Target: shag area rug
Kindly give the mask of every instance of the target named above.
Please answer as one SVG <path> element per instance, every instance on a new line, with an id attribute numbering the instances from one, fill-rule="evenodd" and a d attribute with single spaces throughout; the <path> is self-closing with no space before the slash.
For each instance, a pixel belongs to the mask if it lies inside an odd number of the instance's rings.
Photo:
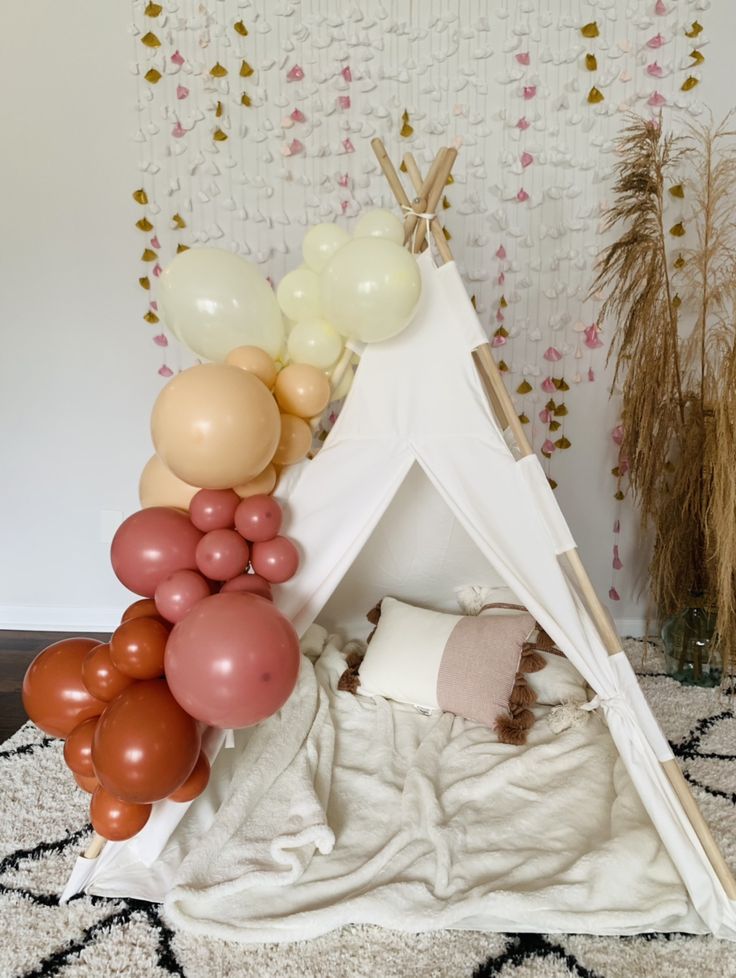
<path id="1" fill-rule="evenodd" d="M 680 935 L 654 935 L 620 938 L 531 934 L 481 934 L 456 930 L 413 936 L 371 927 L 349 927 L 313 941 L 298 944 L 245 946 L 172 931 L 155 906 L 135 901 L 80 897 L 61 907 L 57 896 L 90 832 L 87 817 L 87 796 L 77 789 L 63 764 L 61 742 L 45 736 L 29 722 L 0 748 L 0 978 L 112 978 L 163 978 L 172 974 L 189 978 L 277 978 L 491 978 L 554 978 L 571 975 L 586 978 L 719 978 L 736 974 L 736 946 L 709 938 Z M 643 689 L 685 770 L 688 781 L 730 864 L 736 867 L 736 717 L 731 699 L 718 690 L 684 688 L 664 674 L 662 658 L 651 647 L 642 663 L 643 643 L 628 641 L 627 650 L 641 676 Z"/>

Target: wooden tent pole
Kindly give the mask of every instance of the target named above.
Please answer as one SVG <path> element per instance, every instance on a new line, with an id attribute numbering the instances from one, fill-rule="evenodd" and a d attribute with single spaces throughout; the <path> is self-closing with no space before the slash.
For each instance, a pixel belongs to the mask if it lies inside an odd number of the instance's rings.
<path id="1" fill-rule="evenodd" d="M 436 174 L 432 175 L 432 171 L 428 175 L 428 181 L 433 175 L 433 180 L 428 191 L 427 202 L 427 212 L 434 214 L 456 159 L 458 151 L 455 147 L 449 147 L 445 152 L 437 168 Z M 427 228 L 427 221 L 421 221 L 415 235 L 413 246 L 415 252 L 421 251 L 425 239 Z"/>
<path id="2" fill-rule="evenodd" d="M 376 137 L 370 143 L 379 164 L 400 206 L 405 207 L 411 207 L 411 204 L 393 164 L 388 155 L 384 145 L 380 138 Z"/>
<path id="3" fill-rule="evenodd" d="M 100 854 L 105 845 L 107 840 L 95 831 L 89 845 L 83 854 L 84 858 L 92 860 L 97 858 Z"/>
<path id="4" fill-rule="evenodd" d="M 436 245 L 438 251 L 444 262 L 450 262 L 454 260 L 440 223 L 436 215 L 431 221 L 430 226 Z M 416 191 L 419 192 L 422 186 L 422 181 L 421 174 L 414 158 L 410 152 L 404 155 L 404 163 L 408 174 Z"/>
<path id="5" fill-rule="evenodd" d="M 429 205 L 429 195 L 434 185 L 440 168 L 448 151 L 442 147 L 435 157 L 417 195 L 411 202 L 411 206 L 414 212 L 407 215 L 405 221 L 404 244 L 412 244 L 412 250 L 417 251 L 421 250 L 415 240 L 415 229 L 418 236 L 419 232 L 418 223 L 421 219 L 416 214 L 426 212 Z"/>

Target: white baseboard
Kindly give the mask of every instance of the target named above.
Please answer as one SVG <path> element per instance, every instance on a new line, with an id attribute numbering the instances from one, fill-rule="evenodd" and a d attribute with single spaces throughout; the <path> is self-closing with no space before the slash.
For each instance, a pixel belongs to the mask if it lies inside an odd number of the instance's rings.
<path id="1" fill-rule="evenodd" d="M 0 606 L 0 629 L 23 631 L 104 632 L 111 632 L 119 623 L 123 607 L 97 607 L 93 608 L 75 607 L 9 606 Z"/>

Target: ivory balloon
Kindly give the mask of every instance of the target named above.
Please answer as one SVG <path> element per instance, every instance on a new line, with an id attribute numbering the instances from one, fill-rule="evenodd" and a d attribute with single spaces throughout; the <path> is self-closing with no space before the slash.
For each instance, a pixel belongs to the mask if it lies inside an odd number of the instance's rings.
<path id="1" fill-rule="evenodd" d="M 277 473 L 275 467 L 270 463 L 263 471 L 250 482 L 234 487 L 234 490 L 240 498 L 247 498 L 254 495 L 267 494 L 272 493 L 277 481 Z"/>
<path id="2" fill-rule="evenodd" d="M 139 497 L 142 508 L 161 506 L 183 509 L 188 508 L 190 501 L 197 492 L 198 488 L 185 483 L 170 471 L 157 455 L 153 455 L 146 464 L 141 474 L 139 485 Z"/>
<path id="3" fill-rule="evenodd" d="M 193 248 L 176 256 L 166 268 L 160 278 L 159 300 L 165 321 L 175 335 L 196 354 L 209 360 L 222 361 L 233 348 L 247 344 L 261 348 L 274 357 L 283 345 L 284 332 L 279 308 L 272 289 L 255 265 L 232 253 L 216 248 Z"/>
<path id="4" fill-rule="evenodd" d="M 234 366 L 222 364 L 206 364 L 192 367 L 173 378 L 163 389 L 155 402 L 151 422 L 152 437 L 157 453 L 171 470 L 184 481 L 207 488 L 224 489 L 248 482 L 261 472 L 270 461 L 278 443 L 280 434 L 279 411 L 267 387 L 253 374 Z"/>
<path id="5" fill-rule="evenodd" d="M 321 413 L 330 401 L 330 382 L 322 371 L 311 365 L 294 363 L 284 368 L 278 375 L 274 391 L 277 402 L 282 412 L 302 418 L 311 418 Z"/>
<path id="6" fill-rule="evenodd" d="M 311 228 L 306 234 L 303 241 L 302 249 L 305 262 L 308 267 L 317 273 L 321 272 L 335 253 L 350 241 L 350 236 L 341 228 L 334 224 L 322 223 Z"/>
<path id="7" fill-rule="evenodd" d="M 309 318 L 297 323 L 290 332 L 287 342 L 287 349 L 289 357 L 293 362 L 309 364 L 324 370 L 333 365 L 340 355 L 343 347 L 343 341 L 340 335 L 329 322 L 321 318 Z"/>
<path id="8" fill-rule="evenodd" d="M 227 356 L 225 362 L 254 374 L 270 389 L 274 383 L 277 371 L 273 358 L 263 350 L 254 346 L 240 346 L 230 351 Z"/>
<path id="9" fill-rule="evenodd" d="M 313 269 L 304 266 L 300 266 L 283 277 L 276 290 L 277 300 L 284 315 L 290 319 L 296 321 L 320 315 L 321 303 L 319 277 Z"/>
<path id="10" fill-rule="evenodd" d="M 273 457 L 273 464 L 281 466 L 293 464 L 306 456 L 311 446 L 313 437 L 312 431 L 308 423 L 301 418 L 288 414 L 281 414 L 281 436 L 279 444 Z"/>
<path id="11" fill-rule="evenodd" d="M 387 239 L 403 246 L 404 240 L 404 227 L 402 221 L 393 213 L 384 209 L 372 209 L 363 213 L 358 220 L 354 230 L 354 237 L 378 237 Z"/>
<path id="12" fill-rule="evenodd" d="M 375 237 L 353 239 L 336 253 L 321 274 L 324 315 L 342 335 L 368 343 L 383 341 L 396 335 L 408 325 L 421 294 L 421 278 L 415 258 L 404 248 L 389 240 Z"/>

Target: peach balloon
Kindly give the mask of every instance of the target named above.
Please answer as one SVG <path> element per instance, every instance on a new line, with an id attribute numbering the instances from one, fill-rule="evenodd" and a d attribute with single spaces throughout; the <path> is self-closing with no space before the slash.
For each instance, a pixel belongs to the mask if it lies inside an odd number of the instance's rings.
<path id="1" fill-rule="evenodd" d="M 198 488 L 190 485 L 180 479 L 170 471 L 157 455 L 153 455 L 147 462 L 141 474 L 138 491 L 142 508 L 158 506 L 187 509 L 192 498 L 197 493 Z"/>
<path id="2" fill-rule="evenodd" d="M 274 391 L 281 412 L 303 418 L 310 418 L 320 414 L 330 401 L 330 383 L 324 372 L 316 367 L 306 364 L 290 364 L 278 374 Z"/>
<path id="3" fill-rule="evenodd" d="M 255 478 L 269 463 L 278 444 L 280 435 L 280 415 L 274 399 L 266 386 L 253 374 L 232 365 L 218 363 L 195 366 L 174 377 L 159 394 L 152 413 L 151 428 L 156 452 L 175 475 L 186 482 L 206 488 L 223 489 L 244 484 Z"/>
<path id="4" fill-rule="evenodd" d="M 265 350 L 254 346 L 240 346 L 230 351 L 225 360 L 226 364 L 232 365 L 249 372 L 258 377 L 269 389 L 273 387 L 276 377 L 277 371 L 273 360 Z"/>
<path id="5" fill-rule="evenodd" d="M 313 434 L 309 424 L 301 418 L 291 414 L 281 414 L 281 437 L 273 458 L 273 463 L 280 466 L 293 464 L 305 457 L 311 447 Z"/>
<path id="6" fill-rule="evenodd" d="M 235 486 L 234 490 L 240 498 L 247 498 L 254 495 L 267 494 L 272 493 L 277 481 L 277 473 L 275 468 L 271 463 L 257 477 L 246 484 Z"/>

